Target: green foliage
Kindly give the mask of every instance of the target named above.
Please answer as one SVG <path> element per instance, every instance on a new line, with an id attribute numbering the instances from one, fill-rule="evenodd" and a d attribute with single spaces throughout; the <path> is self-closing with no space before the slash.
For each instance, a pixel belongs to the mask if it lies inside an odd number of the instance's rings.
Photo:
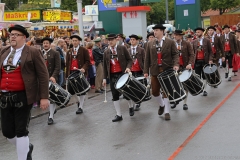
<path id="1" fill-rule="evenodd" d="M 203 12 L 209 9 L 218 10 L 219 10 L 220 15 L 226 12 L 227 10 L 235 8 L 239 6 L 240 6 L 240 0 L 200 0 L 201 6 L 201 11 L 203 11 Z"/>
<path id="2" fill-rule="evenodd" d="M 165 23 L 166 17 L 166 5 L 165 0 L 161 0 L 161 2 L 153 3 L 145 4 L 151 7 L 151 11 L 149 12 L 147 12 L 147 21 L 148 25 L 152 24 Z M 173 20 L 175 16 L 174 13 L 174 0 L 168 0 L 168 14 L 169 20 Z"/>
<path id="3" fill-rule="evenodd" d="M 5 3 L 5 10 L 14 10 L 18 8 L 19 6 L 19 0 L 1 0 L 1 3 Z"/>

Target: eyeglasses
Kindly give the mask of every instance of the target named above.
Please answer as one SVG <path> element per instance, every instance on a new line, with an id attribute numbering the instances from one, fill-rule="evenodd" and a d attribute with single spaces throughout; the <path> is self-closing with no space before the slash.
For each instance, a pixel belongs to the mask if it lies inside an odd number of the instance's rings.
<path id="1" fill-rule="evenodd" d="M 22 34 L 14 33 L 10 33 L 9 36 L 12 37 L 25 36 Z"/>

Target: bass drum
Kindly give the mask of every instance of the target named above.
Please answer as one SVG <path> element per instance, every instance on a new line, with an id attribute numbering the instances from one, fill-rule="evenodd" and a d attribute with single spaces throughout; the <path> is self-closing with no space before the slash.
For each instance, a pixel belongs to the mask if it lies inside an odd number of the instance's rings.
<path id="1" fill-rule="evenodd" d="M 131 76 L 127 73 L 119 77 L 115 84 L 115 89 L 119 91 L 121 93 L 128 98 L 132 100 L 136 103 L 142 103 L 140 102 L 145 101 L 148 95 L 148 92 L 147 87 L 137 80 L 132 76 Z"/>
<path id="2" fill-rule="evenodd" d="M 186 98 L 186 94 L 184 88 L 182 84 L 179 80 L 177 72 L 172 69 L 169 69 L 159 74 L 157 77 L 160 84 L 161 88 L 166 96 L 169 98 L 169 102 L 172 104 L 178 103 L 184 99 Z"/>
<path id="3" fill-rule="evenodd" d="M 197 74 L 192 70 L 183 70 L 185 71 L 180 72 L 179 77 L 180 82 L 181 82 L 186 90 L 190 92 L 191 95 L 195 96 L 203 92 L 204 88 L 205 87 L 203 82 Z"/>
<path id="4" fill-rule="evenodd" d="M 73 96 L 74 94 L 78 95 L 78 96 L 83 94 L 89 91 L 90 89 L 90 85 L 88 81 L 86 79 L 83 73 L 77 70 L 75 71 L 68 76 L 67 85 L 68 92 L 72 94 Z"/>
<path id="5" fill-rule="evenodd" d="M 54 83 L 50 81 L 49 82 L 49 101 L 56 104 L 60 107 L 64 107 L 68 104 L 69 100 L 70 102 L 71 94 L 65 90 L 60 86 L 56 83 Z"/>
<path id="6" fill-rule="evenodd" d="M 222 81 L 220 75 L 218 71 L 218 67 L 214 64 L 207 64 L 203 67 L 203 71 L 208 85 L 214 87 L 220 85 Z"/>

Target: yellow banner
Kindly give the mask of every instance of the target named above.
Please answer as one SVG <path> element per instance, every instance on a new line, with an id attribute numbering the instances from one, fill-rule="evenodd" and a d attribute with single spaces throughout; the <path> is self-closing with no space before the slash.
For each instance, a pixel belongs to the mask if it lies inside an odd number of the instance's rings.
<path id="1" fill-rule="evenodd" d="M 35 10 L 31 11 L 27 11 L 13 12 L 4 12 L 4 21 L 17 21 L 24 20 L 28 20 L 28 13 L 31 13 L 31 19 L 29 20 L 40 20 L 40 10 Z"/>
<path id="2" fill-rule="evenodd" d="M 67 12 L 61 11 L 61 20 L 66 21 L 72 20 L 72 12 Z"/>
<path id="3" fill-rule="evenodd" d="M 50 11 L 46 10 L 48 11 L 43 11 L 43 21 L 49 21 L 53 22 L 56 21 L 60 21 L 61 19 L 61 11 L 59 10 L 54 10 L 52 11 L 48 10 Z"/>

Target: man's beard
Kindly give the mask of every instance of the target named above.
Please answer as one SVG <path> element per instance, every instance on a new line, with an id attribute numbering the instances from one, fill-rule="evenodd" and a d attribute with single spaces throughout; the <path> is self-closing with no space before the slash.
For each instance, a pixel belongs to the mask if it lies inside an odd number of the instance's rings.
<path id="1" fill-rule="evenodd" d="M 202 33 L 201 35 L 198 35 L 198 38 L 201 38 L 202 37 Z"/>

